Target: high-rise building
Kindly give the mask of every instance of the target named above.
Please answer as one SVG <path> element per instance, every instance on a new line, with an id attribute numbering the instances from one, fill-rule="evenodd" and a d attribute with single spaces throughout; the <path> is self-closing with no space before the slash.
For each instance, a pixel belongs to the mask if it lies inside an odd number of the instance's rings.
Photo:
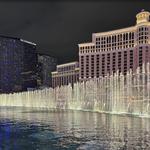
<path id="1" fill-rule="evenodd" d="M 52 86 L 53 88 L 59 86 L 71 84 L 73 87 L 73 84 L 77 82 L 78 80 L 79 82 L 79 66 L 78 62 L 70 62 L 72 63 L 60 64 L 62 65 L 57 65 L 57 70 L 54 72 L 52 72 Z"/>
<path id="2" fill-rule="evenodd" d="M 79 69 L 80 67 L 79 80 L 82 81 L 87 80 L 91 78 L 98 78 L 101 76 L 105 76 L 108 74 L 112 74 L 118 70 L 118 71 L 124 73 L 122 74 L 126 74 L 126 72 L 132 68 L 133 72 L 138 68 L 136 67 L 141 67 L 143 63 L 146 63 L 150 61 L 150 13 L 147 11 L 142 10 L 141 12 L 136 15 L 136 25 L 131 27 L 106 32 L 98 33 L 93 33 L 92 36 L 92 42 L 79 44 Z"/>
<path id="3" fill-rule="evenodd" d="M 40 54 L 39 52 L 38 57 L 38 70 L 39 78 L 38 82 L 39 86 L 45 87 L 49 87 L 52 86 L 52 76 L 51 72 L 55 70 L 56 70 L 57 60 L 56 58 L 45 54 Z"/>
<path id="4" fill-rule="evenodd" d="M 8 93 L 13 92 L 24 91 L 28 89 L 29 88 L 34 88 L 37 86 L 36 77 L 37 54 L 36 49 L 36 44 L 32 43 L 28 41 L 17 38 L 10 37 L 4 36 L 0 36 L 0 93 Z"/>

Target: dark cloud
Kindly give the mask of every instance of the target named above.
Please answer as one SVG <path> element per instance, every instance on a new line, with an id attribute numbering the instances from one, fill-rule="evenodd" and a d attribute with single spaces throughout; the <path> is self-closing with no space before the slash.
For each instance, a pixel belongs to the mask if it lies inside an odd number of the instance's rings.
<path id="1" fill-rule="evenodd" d="M 150 11 L 149 5 L 150 3 L 149 1 L 136 1 L 131 0 L 119 1 L 115 0 L 97 1 L 62 1 L 53 1 L 49 2 L 40 0 L 42 1 L 20 1 L 22 2 L 16 1 L 11 2 L 9 1 L 6 2 L 2 1 L 0 3 L 0 34 L 5 35 L 19 37 L 34 42 L 38 44 L 38 51 L 52 55 L 54 55 L 58 58 L 60 63 L 76 60 L 78 55 L 78 48 L 77 44 L 79 43 L 91 41 L 92 33 L 96 32 L 100 32 L 131 26 L 135 24 L 135 15 L 143 8 Z"/>

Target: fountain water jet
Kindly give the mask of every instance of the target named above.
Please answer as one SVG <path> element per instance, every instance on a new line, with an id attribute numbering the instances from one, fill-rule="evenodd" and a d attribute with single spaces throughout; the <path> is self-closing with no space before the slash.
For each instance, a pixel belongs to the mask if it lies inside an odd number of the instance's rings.
<path id="1" fill-rule="evenodd" d="M 138 68 L 134 74 L 131 70 L 124 75 L 118 72 L 112 75 L 108 75 L 105 77 L 95 78 L 88 81 L 79 83 L 75 83 L 73 87 L 70 85 L 58 87 L 54 89 L 48 88 L 41 90 L 31 91 L 19 93 L 9 94 L 0 94 L 0 106 L 9 106 L 39 108 L 49 109 L 54 108 L 64 109 L 81 110 L 87 110 L 99 112 L 115 113 L 120 114 L 120 113 L 131 114 L 135 114 L 148 116 L 150 113 L 149 104 L 150 106 L 150 65 L 148 62 L 145 66 L 143 63 L 142 69 Z"/>

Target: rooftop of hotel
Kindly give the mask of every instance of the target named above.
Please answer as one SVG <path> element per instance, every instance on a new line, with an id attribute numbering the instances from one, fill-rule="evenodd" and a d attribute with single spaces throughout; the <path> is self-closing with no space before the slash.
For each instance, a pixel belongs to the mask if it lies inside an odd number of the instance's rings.
<path id="1" fill-rule="evenodd" d="M 56 71 L 51 72 L 52 75 L 58 74 L 60 72 Z M 79 71 L 80 70 L 78 66 L 77 68 L 76 66 L 75 71 Z"/>
<path id="2" fill-rule="evenodd" d="M 53 71 L 53 72 L 50 73 L 52 74 L 57 74 L 58 72 L 57 71 Z"/>
<path id="3" fill-rule="evenodd" d="M 34 43 L 29 41 L 16 37 L 9 36 L 1 35 L 0 36 L 2 38 L 11 39 L 18 40 L 22 42 L 27 43 L 33 45 L 37 45 Z"/>
<path id="4" fill-rule="evenodd" d="M 130 27 L 119 29 L 114 30 L 103 32 L 94 33 L 91 35 L 96 36 L 101 36 L 110 35 L 118 33 L 128 32 L 133 31 L 136 29 L 136 26 L 132 26 Z"/>
<path id="5" fill-rule="evenodd" d="M 32 42 L 26 40 L 20 39 L 20 41 L 28 44 L 35 45 L 36 47 L 36 44 Z"/>
<path id="6" fill-rule="evenodd" d="M 95 44 L 91 42 L 87 43 L 82 43 L 78 44 L 79 48 L 81 46 L 95 46 Z"/>
<path id="7" fill-rule="evenodd" d="M 103 36 L 107 36 L 111 35 L 124 33 L 127 32 L 133 32 L 138 28 L 136 27 L 142 24 L 146 25 L 150 25 L 150 12 L 146 11 L 143 9 L 136 15 L 136 25 L 134 26 L 132 26 L 120 29 L 113 30 L 101 32 L 93 33 L 92 35 L 92 39 L 94 39 L 94 37 Z M 93 42 L 89 42 L 85 43 L 81 43 L 77 45 L 80 47 L 89 46 L 93 46 L 96 44 Z"/>
<path id="8" fill-rule="evenodd" d="M 142 8 L 141 12 L 140 12 L 136 15 L 137 21 L 135 26 L 128 27 L 120 29 L 114 30 L 112 30 L 104 32 L 93 33 L 93 36 L 98 36 L 109 35 L 118 33 L 127 32 L 128 32 L 136 30 L 136 25 L 143 23 L 148 23 L 150 26 L 150 18 L 147 18 L 150 16 L 150 12 L 146 11 L 143 9 Z"/>
<path id="9" fill-rule="evenodd" d="M 79 64 L 78 63 L 76 60 L 75 62 L 71 62 L 59 65 L 57 65 L 57 68 L 63 67 L 73 65 Z"/>

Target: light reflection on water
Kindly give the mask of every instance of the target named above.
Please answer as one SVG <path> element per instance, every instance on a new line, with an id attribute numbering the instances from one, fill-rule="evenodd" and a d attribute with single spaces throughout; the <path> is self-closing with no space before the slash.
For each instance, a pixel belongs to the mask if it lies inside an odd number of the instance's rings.
<path id="1" fill-rule="evenodd" d="M 114 115 L 95 113 L 90 112 L 74 111 L 63 111 L 55 110 L 47 111 L 39 110 L 19 109 L 15 108 L 15 109 L 6 108 L 8 109 L 0 108 L 0 150 L 12 150 L 31 150 L 66 150 L 66 149 L 73 150 L 114 150 L 118 149 L 123 150 L 129 149 L 127 150 L 150 150 L 150 119 L 146 119 L 142 118 Z"/>

